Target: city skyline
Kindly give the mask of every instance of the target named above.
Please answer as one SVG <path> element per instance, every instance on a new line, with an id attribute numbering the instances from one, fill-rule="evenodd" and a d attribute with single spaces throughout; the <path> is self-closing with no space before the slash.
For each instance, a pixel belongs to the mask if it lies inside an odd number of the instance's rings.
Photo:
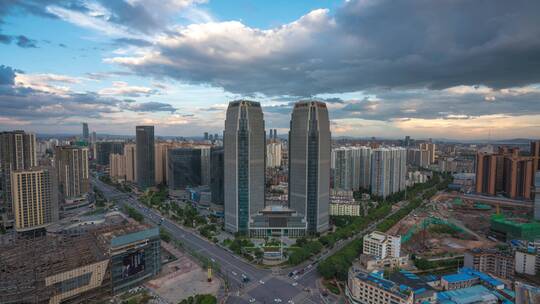
<path id="1" fill-rule="evenodd" d="M 288 116 L 295 101 L 306 99 L 318 99 L 328 104 L 333 136 L 401 138 L 407 135 L 417 138 L 481 139 L 538 138 L 540 126 L 540 71 L 532 63 L 540 52 L 538 37 L 539 22 L 534 13 L 540 4 L 532 2 L 509 3 L 505 1 L 465 3 L 455 2 L 443 6 L 412 1 L 392 5 L 387 1 L 307 1 L 259 3 L 212 1 L 162 1 L 152 6 L 139 1 L 86 1 L 77 6 L 61 1 L 50 1 L 45 5 L 29 0 L 3 5 L 0 10 L 0 81 L 0 105 L 6 110 L 0 117 L 0 130 L 24 129 L 29 132 L 79 134 L 81 120 L 99 134 L 131 135 L 136 124 L 156 125 L 156 136 L 199 136 L 201 130 L 221 134 L 227 102 L 244 98 L 261 102 L 268 127 L 286 135 L 288 128 Z M 138 19 L 126 15 L 127 9 Z"/>

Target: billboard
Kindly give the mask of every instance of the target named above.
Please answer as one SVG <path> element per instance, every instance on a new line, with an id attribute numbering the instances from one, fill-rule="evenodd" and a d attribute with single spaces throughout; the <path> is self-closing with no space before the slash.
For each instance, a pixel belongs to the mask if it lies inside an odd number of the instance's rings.
<path id="1" fill-rule="evenodd" d="M 123 257 L 122 266 L 122 278 L 126 278 L 141 272 L 145 270 L 145 253 L 143 249 L 131 253 Z"/>

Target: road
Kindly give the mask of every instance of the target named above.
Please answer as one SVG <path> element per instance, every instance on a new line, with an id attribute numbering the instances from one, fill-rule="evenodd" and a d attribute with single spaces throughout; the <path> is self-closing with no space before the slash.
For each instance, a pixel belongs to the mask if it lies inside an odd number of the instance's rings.
<path id="1" fill-rule="evenodd" d="M 274 299 L 279 298 L 286 304 L 289 299 L 296 303 L 321 303 L 320 296 L 315 287 L 315 282 L 318 278 L 315 271 L 308 279 L 293 287 L 294 280 L 268 269 L 258 268 L 215 244 L 204 239 L 194 232 L 180 226 L 168 219 L 164 219 L 161 226 L 169 232 L 173 238 L 180 241 L 191 250 L 209 258 L 219 264 L 223 276 L 229 283 L 230 295 L 226 303 L 249 303 L 248 299 L 256 299 L 256 303 L 274 303 Z M 120 206 L 127 205 L 139 211 L 144 216 L 146 221 L 157 225 L 161 220 L 161 215 L 156 211 L 147 207 L 140 203 L 135 195 L 121 192 L 115 188 L 102 182 L 96 178 L 92 178 L 91 183 L 103 193 L 104 197 L 109 200 L 115 199 Z M 250 279 L 249 283 L 242 283 L 242 275 L 246 275 Z M 304 289 L 310 287 L 310 292 Z"/>
<path id="2" fill-rule="evenodd" d="M 372 223 L 362 231 L 349 239 L 339 241 L 330 249 L 297 266 L 285 269 L 267 269 L 259 268 L 219 246 L 201 237 L 195 232 L 181 226 L 166 218 L 162 222 L 161 227 L 167 230 L 173 238 L 180 241 L 191 250 L 209 258 L 219 264 L 223 278 L 229 282 L 229 296 L 226 303 L 250 303 L 249 299 L 255 299 L 255 303 L 275 303 L 275 299 L 279 298 L 285 303 L 290 300 L 294 303 L 324 303 L 317 284 L 320 277 L 316 270 L 316 265 L 311 264 L 316 260 L 322 260 L 332 255 L 356 239 L 374 230 L 379 223 L 396 212 L 396 210 L 380 220 Z M 146 221 L 158 225 L 162 217 L 156 210 L 148 208 L 139 202 L 135 194 L 121 192 L 112 186 L 104 183 L 93 177 L 91 183 L 98 188 L 108 200 L 115 199 L 120 206 L 127 205 L 139 211 L 144 216 Z M 303 270 L 302 274 L 295 278 L 291 278 L 286 274 L 295 271 Z M 242 283 L 242 275 L 249 277 L 250 281 L 246 283 Z"/>

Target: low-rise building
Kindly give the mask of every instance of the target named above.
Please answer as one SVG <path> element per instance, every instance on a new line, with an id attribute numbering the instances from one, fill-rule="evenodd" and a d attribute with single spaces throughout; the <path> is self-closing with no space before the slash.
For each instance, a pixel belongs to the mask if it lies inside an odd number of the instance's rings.
<path id="1" fill-rule="evenodd" d="M 488 273 L 503 279 L 513 279 L 515 271 L 514 266 L 514 256 L 511 252 L 503 251 L 493 248 L 487 249 L 479 248 L 477 249 L 470 250 L 464 253 L 464 266 L 469 268 Z"/>
<path id="2" fill-rule="evenodd" d="M 363 253 L 365 254 L 372 255 L 380 259 L 384 259 L 389 257 L 398 258 L 400 257 L 401 236 L 393 236 L 379 231 L 375 231 L 371 233 L 364 236 L 363 241 Z"/>
<path id="3" fill-rule="evenodd" d="M 346 296 L 351 303 L 358 304 L 404 304 L 427 303 L 435 303 L 437 294 L 433 288 L 416 275 L 408 272 L 397 272 L 392 274 L 389 279 L 384 279 L 381 272 L 375 272 L 369 273 L 360 268 L 353 266 L 349 271 L 346 292 Z"/>
<path id="4" fill-rule="evenodd" d="M 363 209 L 362 205 L 356 202 L 333 202 L 331 203 L 330 204 L 330 215 L 333 216 L 359 216 L 363 215 Z"/>
<path id="5" fill-rule="evenodd" d="M 537 255 L 536 250 L 529 250 L 526 248 L 518 248 L 515 252 L 515 272 L 521 274 L 536 275 L 536 265 Z"/>

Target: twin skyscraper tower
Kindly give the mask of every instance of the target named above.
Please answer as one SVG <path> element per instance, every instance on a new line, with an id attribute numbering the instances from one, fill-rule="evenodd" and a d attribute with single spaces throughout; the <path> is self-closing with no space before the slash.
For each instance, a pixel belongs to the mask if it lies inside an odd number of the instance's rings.
<path id="1" fill-rule="evenodd" d="M 292 114 L 288 141 L 289 173 L 288 203 L 283 205 L 267 205 L 265 199 L 265 157 L 266 139 L 264 119 L 260 103 L 246 100 L 230 101 L 226 115 L 224 137 L 224 155 L 225 227 L 228 232 L 259 236 L 284 235 L 297 236 L 327 231 L 329 224 L 330 162 L 331 154 L 331 137 L 328 112 L 325 102 L 317 101 L 300 101 L 295 104 Z"/>

